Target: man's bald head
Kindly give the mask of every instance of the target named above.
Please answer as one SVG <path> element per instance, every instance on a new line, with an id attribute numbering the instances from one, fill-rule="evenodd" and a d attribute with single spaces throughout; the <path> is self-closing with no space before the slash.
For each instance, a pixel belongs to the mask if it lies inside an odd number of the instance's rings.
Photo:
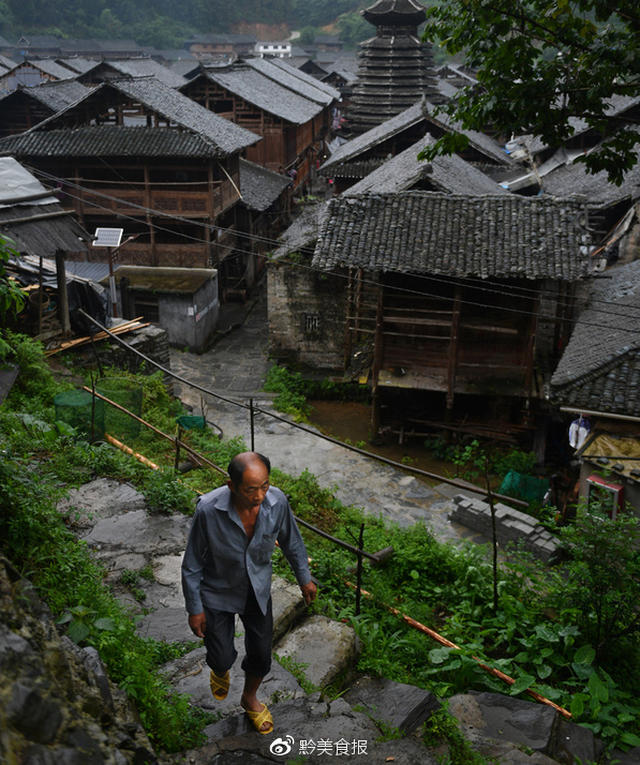
<path id="1" fill-rule="evenodd" d="M 231 483 L 238 488 L 242 483 L 244 473 L 246 469 L 257 464 L 261 464 L 267 469 L 267 476 L 270 472 L 271 466 L 269 458 L 257 452 L 249 452 L 238 453 L 230 462 L 227 469 Z"/>

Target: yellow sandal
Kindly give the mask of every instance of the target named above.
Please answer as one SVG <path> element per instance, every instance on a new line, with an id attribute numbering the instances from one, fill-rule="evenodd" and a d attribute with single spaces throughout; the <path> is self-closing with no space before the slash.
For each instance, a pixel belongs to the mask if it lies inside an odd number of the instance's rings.
<path id="1" fill-rule="evenodd" d="M 222 677 L 217 676 L 211 669 L 210 678 L 210 685 L 212 694 L 215 699 L 220 701 L 225 699 L 227 696 L 230 684 L 230 677 L 228 669 Z"/>
<path id="2" fill-rule="evenodd" d="M 245 709 L 246 713 L 257 732 L 263 735 L 271 733 L 274 729 L 272 716 L 267 706 L 263 702 L 263 709 L 259 711 L 256 711 Z M 261 729 L 265 722 L 269 723 L 269 728 Z"/>

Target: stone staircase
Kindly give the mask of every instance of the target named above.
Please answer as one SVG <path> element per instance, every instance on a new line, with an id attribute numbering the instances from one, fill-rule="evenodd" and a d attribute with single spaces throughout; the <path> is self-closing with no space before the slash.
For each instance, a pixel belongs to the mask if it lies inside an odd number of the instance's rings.
<path id="1" fill-rule="evenodd" d="M 166 641 L 194 642 L 193 650 L 162 667 L 169 683 L 176 691 L 189 695 L 190 702 L 215 716 L 215 721 L 205 729 L 207 743 L 198 749 L 163 758 L 163 762 L 205 765 L 220 763 L 326 762 L 329 757 L 342 757 L 347 763 L 437 764 L 443 751 L 428 748 L 420 739 L 419 727 L 441 704 L 429 691 L 388 680 L 353 677 L 359 650 L 356 634 L 349 625 L 317 614 L 309 614 L 295 585 L 276 577 L 272 591 L 274 611 L 274 653 L 278 656 L 258 695 L 269 704 L 275 723 L 274 732 L 263 737 L 252 728 L 239 704 L 243 679 L 238 661 L 232 670 L 229 696 L 221 703 L 211 697 L 204 647 L 196 644 L 188 627 L 180 586 L 180 564 L 190 524 L 189 517 L 148 515 L 141 495 L 131 487 L 109 479 L 99 479 L 73 491 L 58 507 L 78 536 L 85 541 L 108 570 L 108 579 L 122 601 L 139 615 L 138 628 L 143 635 Z M 450 699 L 449 710 L 457 718 L 463 735 L 492 762 L 542 765 L 555 763 L 596 762 L 601 748 L 589 730 L 564 720 L 552 708 L 504 695 L 471 693 Z M 144 569 L 153 571 L 153 578 L 137 578 L 137 599 L 122 586 L 122 573 Z M 240 655 L 244 654 L 242 624 L 237 620 L 236 646 Z M 640 762 L 636 752 L 618 758 L 625 765 Z"/>

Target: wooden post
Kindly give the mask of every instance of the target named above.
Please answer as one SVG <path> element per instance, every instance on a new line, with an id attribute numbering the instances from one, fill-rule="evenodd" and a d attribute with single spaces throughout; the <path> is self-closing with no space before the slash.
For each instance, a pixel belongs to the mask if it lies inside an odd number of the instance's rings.
<path id="1" fill-rule="evenodd" d="M 40 255 L 39 260 L 39 278 L 38 305 L 38 335 L 42 334 L 43 312 L 43 257 L 44 256 Z"/>
<path id="2" fill-rule="evenodd" d="M 251 452 L 255 451 L 254 423 L 255 414 L 254 411 L 254 405 L 253 398 L 251 398 L 249 407 L 250 413 L 250 426 L 251 448 Z"/>
<path id="3" fill-rule="evenodd" d="M 356 600 L 355 613 L 357 617 L 360 613 L 361 609 L 361 593 L 362 571 L 363 557 L 362 552 L 364 548 L 364 523 L 361 523 L 358 544 L 358 546 L 356 580 Z"/>
<path id="4" fill-rule="evenodd" d="M 347 284 L 346 305 L 345 337 L 344 340 L 344 355 L 343 364 L 345 372 L 348 368 L 350 363 L 353 348 L 352 339 L 352 331 L 349 325 L 351 312 L 353 303 L 353 270 L 350 266 L 349 271 L 349 276 Z"/>
<path id="5" fill-rule="evenodd" d="M 64 252 L 61 250 L 56 250 L 55 258 L 56 262 L 57 292 L 58 290 L 58 311 L 59 317 L 62 327 L 63 336 L 68 336 L 71 330 L 70 323 L 66 277 L 65 262 Z"/>
<path id="6" fill-rule="evenodd" d="M 535 359 L 535 346 L 540 298 L 536 298 L 533 305 L 531 318 L 529 326 L 529 335 L 526 352 L 524 390 L 527 398 L 531 398 L 534 365 Z"/>
<path id="7" fill-rule="evenodd" d="M 374 345 L 374 355 L 372 369 L 372 390 L 371 439 L 373 440 L 377 437 L 380 426 L 380 411 L 378 385 L 378 378 L 383 356 L 383 288 L 382 285 L 379 289 L 376 318 L 376 323 Z"/>
<path id="8" fill-rule="evenodd" d="M 147 210 L 145 218 L 149 233 L 150 251 L 150 259 L 151 265 L 156 266 L 158 265 L 158 255 L 156 250 L 155 235 L 155 228 L 152 221 L 151 215 Z M 144 195 L 145 201 L 145 207 L 148 209 L 152 208 L 151 201 L 151 190 L 149 173 L 149 169 L 146 164 L 144 167 L 144 181 L 145 191 Z"/>
<path id="9" fill-rule="evenodd" d="M 449 414 L 453 408 L 455 383 L 457 367 L 458 348 L 461 305 L 461 288 L 456 286 L 454 294 L 452 317 L 450 332 L 447 384 L 446 409 Z"/>
<path id="10" fill-rule="evenodd" d="M 174 470 L 177 472 L 179 468 L 180 452 L 180 443 L 182 435 L 182 428 L 178 423 L 177 428 L 177 434 L 176 438 L 175 451 Z"/>

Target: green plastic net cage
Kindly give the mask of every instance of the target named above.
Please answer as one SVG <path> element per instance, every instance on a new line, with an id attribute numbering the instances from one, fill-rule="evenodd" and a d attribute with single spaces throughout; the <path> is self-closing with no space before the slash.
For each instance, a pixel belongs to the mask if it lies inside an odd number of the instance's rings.
<path id="1" fill-rule="evenodd" d="M 99 399 L 95 398 L 95 404 L 92 403 L 93 395 L 83 390 L 71 390 L 57 394 L 54 398 L 55 413 L 56 421 L 63 422 L 75 428 L 78 433 L 90 437 L 102 437 L 104 430 L 104 409 L 103 402 Z"/>
<path id="2" fill-rule="evenodd" d="M 529 502 L 530 503 L 542 501 L 549 487 L 549 480 L 544 478 L 539 478 L 510 470 L 505 476 L 499 489 L 499 493 Z"/>
<path id="3" fill-rule="evenodd" d="M 129 379 L 122 377 L 110 377 L 99 380 L 95 387 L 98 393 L 123 407 L 140 418 L 142 413 L 142 387 Z M 134 438 L 139 434 L 141 426 L 139 422 L 127 414 L 104 402 L 104 431 L 118 438 Z"/>
<path id="4" fill-rule="evenodd" d="M 201 430 L 205 428 L 205 419 L 203 416 L 191 415 L 183 415 L 176 417 L 176 421 L 180 428 L 187 430 L 195 429 L 199 429 Z"/>

